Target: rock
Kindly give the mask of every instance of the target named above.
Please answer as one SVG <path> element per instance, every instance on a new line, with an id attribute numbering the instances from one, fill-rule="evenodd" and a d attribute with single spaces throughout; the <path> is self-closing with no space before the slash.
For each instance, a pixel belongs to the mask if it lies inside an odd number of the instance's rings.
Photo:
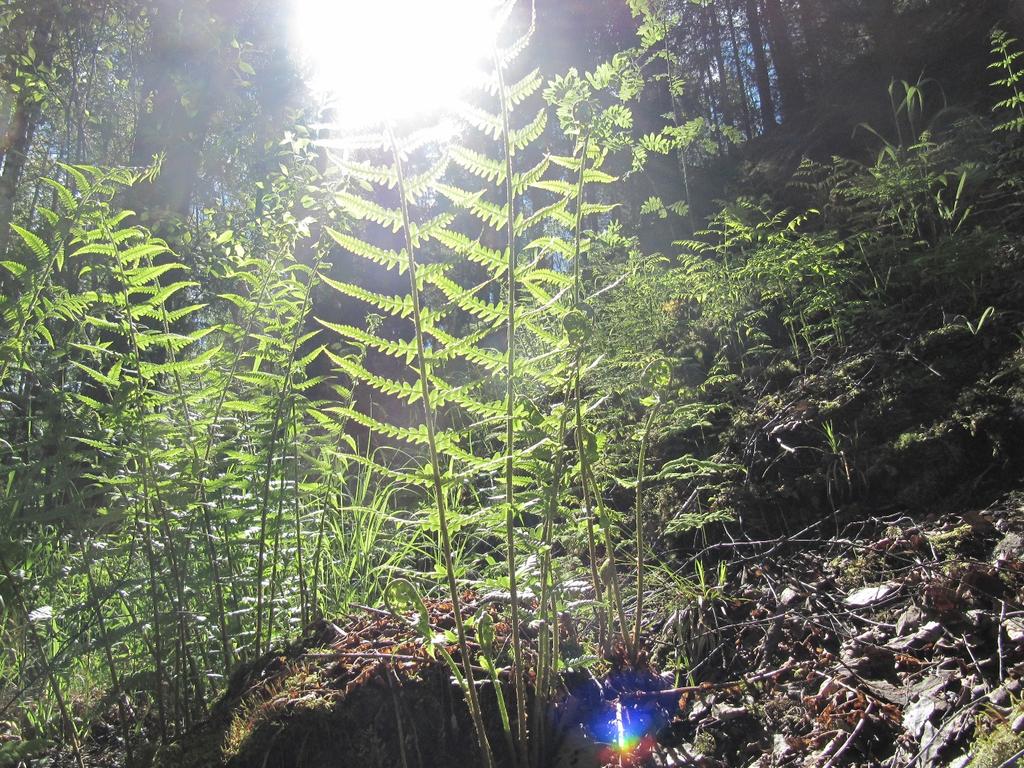
<path id="1" fill-rule="evenodd" d="M 904 710 L 903 717 L 903 726 L 905 730 L 913 734 L 916 739 L 920 739 L 925 727 L 936 708 L 935 704 L 935 700 L 929 697 L 924 697 L 911 704 Z"/>
<path id="2" fill-rule="evenodd" d="M 999 687 L 988 694 L 988 698 L 989 702 L 997 706 L 1006 706 L 1010 700 L 1010 694 L 1005 687 Z"/>
<path id="3" fill-rule="evenodd" d="M 1024 714 L 1020 714 L 1015 718 L 1011 724 L 1011 728 L 1014 733 L 1020 733 L 1024 732 Z"/>
<path id="4" fill-rule="evenodd" d="M 950 656 L 942 659 L 937 666 L 938 670 L 947 672 L 959 670 L 961 668 L 962 662 L 958 658 Z"/>
<path id="5" fill-rule="evenodd" d="M 782 593 L 779 598 L 779 605 L 785 608 L 789 608 L 795 605 L 795 604 L 804 596 L 792 587 L 787 587 Z"/>
<path id="6" fill-rule="evenodd" d="M 847 606 L 856 608 L 868 606 L 883 600 L 896 592 L 899 585 L 891 582 L 871 587 L 865 587 L 848 594 L 844 601 Z"/>
<path id="7" fill-rule="evenodd" d="M 1019 643 L 1024 642 L 1024 618 L 1020 617 L 1011 617 L 1004 620 L 1002 624 L 1002 628 L 1009 640 L 1014 643 Z"/>
<path id="8" fill-rule="evenodd" d="M 701 721 L 711 713 L 711 707 L 702 701 L 698 701 L 694 706 L 688 717 L 689 720 L 694 723 L 698 723 Z"/>
<path id="9" fill-rule="evenodd" d="M 871 644 L 865 644 L 854 641 L 846 641 L 840 649 L 840 658 L 843 664 L 860 675 L 868 677 L 883 677 L 893 672 L 895 660 L 893 652 L 888 647 Z"/>
<path id="10" fill-rule="evenodd" d="M 726 722 L 739 719 L 750 715 L 749 711 L 746 707 L 740 706 L 730 706 L 723 704 L 713 707 L 713 715 L 721 722 Z"/>
<path id="11" fill-rule="evenodd" d="M 886 644 L 887 647 L 897 651 L 905 651 L 920 648 L 933 642 L 939 638 L 942 633 L 942 625 L 936 621 L 931 621 L 922 626 L 912 635 L 893 639 Z"/>
<path id="12" fill-rule="evenodd" d="M 1002 540 L 995 546 L 993 553 L 996 561 L 1006 561 L 1020 557 L 1024 549 L 1024 539 L 1018 534 L 1010 532 L 1006 534 Z"/>
<path id="13" fill-rule="evenodd" d="M 833 678 L 826 676 L 823 680 L 817 692 L 817 697 L 822 698 L 826 697 L 840 688 Z"/>
<path id="14" fill-rule="evenodd" d="M 897 635 L 902 636 L 917 628 L 923 618 L 923 612 L 916 605 L 910 605 L 900 616 L 896 624 L 896 631 Z"/>
<path id="15" fill-rule="evenodd" d="M 922 765 L 941 765 L 941 755 L 954 745 L 963 742 L 968 731 L 968 723 L 973 716 L 970 712 L 962 714 L 948 719 L 936 729 L 931 724 L 927 723 L 921 739 L 923 745 L 921 755 Z"/>
<path id="16" fill-rule="evenodd" d="M 779 761 L 789 757 L 794 754 L 795 750 L 790 744 L 788 739 L 782 734 L 775 734 L 773 740 L 772 757 Z"/>

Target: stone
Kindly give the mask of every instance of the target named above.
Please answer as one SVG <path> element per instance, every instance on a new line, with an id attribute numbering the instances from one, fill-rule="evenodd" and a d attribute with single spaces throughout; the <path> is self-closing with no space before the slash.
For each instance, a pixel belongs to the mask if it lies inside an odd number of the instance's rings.
<path id="1" fill-rule="evenodd" d="M 904 710 L 903 717 L 903 726 L 905 730 L 913 734 L 915 738 L 920 738 L 930 718 L 935 710 L 935 703 L 933 699 L 929 697 L 924 697 L 911 704 Z"/>
<path id="2" fill-rule="evenodd" d="M 1006 706 L 1009 702 L 1010 698 L 1010 694 L 1003 686 L 992 691 L 988 696 L 988 701 L 997 706 Z"/>
<path id="3" fill-rule="evenodd" d="M 782 593 L 779 598 L 779 604 L 781 607 L 788 608 L 793 607 L 802 597 L 801 593 L 791 587 L 787 587 Z"/>
<path id="4" fill-rule="evenodd" d="M 1010 532 L 1006 534 L 1002 540 L 998 543 L 994 549 L 994 556 L 997 561 L 1004 561 L 1020 557 L 1024 551 L 1024 539 L 1018 534 Z"/>
<path id="5" fill-rule="evenodd" d="M 916 629 L 919 625 L 923 617 L 922 611 L 916 605 L 910 605 L 900 616 L 896 624 L 896 631 L 897 635 L 902 636 Z"/>
<path id="6" fill-rule="evenodd" d="M 1007 618 L 1002 622 L 1002 628 L 1009 640 L 1014 643 L 1019 643 L 1024 642 L 1024 618 L 1016 616 Z"/>
<path id="7" fill-rule="evenodd" d="M 871 587 L 865 587 L 854 591 L 845 598 L 845 604 L 850 607 L 865 607 L 874 604 L 883 600 L 896 592 L 898 585 L 894 583 L 883 583 L 883 584 Z"/>
<path id="8" fill-rule="evenodd" d="M 749 716 L 750 714 L 749 710 L 742 706 L 730 706 L 723 704 L 714 706 L 713 711 L 714 716 L 721 722 L 727 722 Z"/>
<path id="9" fill-rule="evenodd" d="M 923 647 L 936 640 L 942 635 L 942 625 L 936 621 L 932 621 L 926 623 L 913 634 L 908 636 L 896 638 L 888 642 L 885 646 L 897 651 L 905 651 Z"/>
<path id="10" fill-rule="evenodd" d="M 787 758 L 792 755 L 795 751 L 786 737 L 782 734 L 775 734 L 773 737 L 772 757 L 777 760 L 781 760 Z"/>
<path id="11" fill-rule="evenodd" d="M 1024 714 L 1020 714 L 1013 720 L 1011 724 L 1011 728 L 1014 733 L 1020 733 L 1024 732 Z"/>

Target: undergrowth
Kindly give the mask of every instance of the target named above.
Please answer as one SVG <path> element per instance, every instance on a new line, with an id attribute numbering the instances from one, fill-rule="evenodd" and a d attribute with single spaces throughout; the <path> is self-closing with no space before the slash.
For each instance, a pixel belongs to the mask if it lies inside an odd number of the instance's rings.
<path id="1" fill-rule="evenodd" d="M 1 265 L 17 289 L 2 299 L 0 490 L 0 629 L 0 712 L 23 700 L 40 702 L 19 713 L 28 736 L 75 738 L 93 691 L 110 689 L 119 708 L 151 704 L 161 740 L 180 735 L 201 719 L 234 665 L 258 658 L 312 620 L 364 603 L 387 604 L 410 620 L 463 687 L 486 766 L 507 761 L 485 735 L 472 645 L 489 635 L 487 620 L 462 619 L 466 589 L 507 597 L 512 647 L 483 666 L 496 690 L 511 680 L 506 730 L 518 766 L 538 765 L 546 739 L 543 707 L 566 667 L 556 631 L 567 608 L 590 629 L 589 648 L 607 660 L 640 662 L 652 584 L 687 585 L 695 605 L 718 597 L 707 575 L 646 575 L 664 546 L 659 534 L 690 532 L 735 513 L 716 492 L 746 471 L 718 442 L 753 384 L 775 390 L 843 346 L 864 317 L 922 293 L 941 303 L 950 283 L 974 338 L 998 311 L 978 302 L 999 249 L 1018 234 L 1021 108 L 1014 41 L 997 32 L 992 39 L 1001 96 L 995 125 L 983 117 L 948 119 L 928 82 L 891 84 L 892 126 L 860 130 L 872 149 L 862 157 L 803 162 L 774 199 L 735 198 L 703 224 L 687 226 L 689 187 L 675 203 L 651 197 L 636 212 L 624 210 L 624 185 L 660 154 L 686 164 L 707 138 L 702 124 L 674 113 L 661 130 L 637 137 L 631 109 L 643 92 L 665 89 L 674 107 L 682 89 L 664 40 L 671 20 L 639 2 L 641 40 L 590 73 L 571 71 L 548 82 L 525 63 L 535 20 L 517 26 L 512 0 L 494 11 L 507 22 L 484 91 L 461 111 L 455 136 L 389 123 L 355 136 L 330 125 L 296 130 L 280 148 L 280 166 L 247 218 L 199 233 L 196 247 L 207 256 L 187 263 L 125 208 L 133 188 L 160 171 L 62 165 L 39 232 L 14 226 L 19 248 Z M 836 498 L 855 482 L 846 457 L 854 439 L 826 420 L 819 440 Z M 443 595 L 454 605 L 455 631 L 438 639 L 421 606 L 426 593 Z M 636 230 L 654 217 L 681 227 L 663 253 L 643 253 Z M 364 308 L 362 323 L 336 322 L 323 308 L 346 301 Z M 532 649 L 521 638 L 527 625 L 537 633 Z M 650 521 L 664 500 L 658 535 Z M 342 273 L 333 260 L 360 265 Z"/>

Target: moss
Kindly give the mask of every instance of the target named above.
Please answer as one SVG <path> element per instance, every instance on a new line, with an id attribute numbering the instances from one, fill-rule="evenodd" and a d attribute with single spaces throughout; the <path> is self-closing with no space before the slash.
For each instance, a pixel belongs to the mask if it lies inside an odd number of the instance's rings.
<path id="1" fill-rule="evenodd" d="M 971 537 L 973 530 L 971 524 L 964 524 L 948 531 L 940 532 L 928 535 L 927 539 L 938 555 L 945 557 L 955 554 L 964 542 Z"/>
<path id="2" fill-rule="evenodd" d="M 221 753 L 225 761 L 229 760 L 237 755 L 252 732 L 254 725 L 251 708 L 241 707 L 233 716 L 224 736 L 224 741 L 221 748 Z"/>
<path id="3" fill-rule="evenodd" d="M 876 573 L 879 563 L 879 555 L 871 550 L 865 554 L 851 558 L 845 555 L 834 558 L 829 564 L 836 574 L 837 583 L 844 589 L 864 585 Z"/>
<path id="4" fill-rule="evenodd" d="M 710 732 L 703 730 L 696 735 L 693 744 L 693 751 L 700 755 L 705 756 L 714 754 L 717 747 L 717 742 L 715 738 Z"/>
<path id="5" fill-rule="evenodd" d="M 974 741 L 969 751 L 973 756 L 969 768 L 998 768 L 1019 752 L 1024 749 L 1024 733 L 1015 733 L 1011 726 L 1014 719 L 1024 713 L 1024 702 L 1018 700 L 1008 718 L 1001 718 L 996 722 L 979 720 Z"/>
<path id="6" fill-rule="evenodd" d="M 898 452 L 902 452 L 925 442 L 930 438 L 927 434 L 920 432 L 907 432 L 898 436 L 893 443 L 893 448 Z"/>

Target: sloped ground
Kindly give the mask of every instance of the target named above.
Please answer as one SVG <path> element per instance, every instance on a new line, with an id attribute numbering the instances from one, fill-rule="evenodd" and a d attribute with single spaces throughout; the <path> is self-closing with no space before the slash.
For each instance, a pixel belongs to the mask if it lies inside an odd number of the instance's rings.
<path id="1" fill-rule="evenodd" d="M 722 599 L 693 601 L 663 624 L 658 656 L 667 664 L 683 647 L 697 680 L 739 680 L 769 676 L 756 685 L 692 696 L 674 726 L 688 756 L 681 763 L 711 766 L 888 766 L 1000 765 L 1024 747 L 1021 686 L 1024 669 L 1024 366 L 1024 291 L 1020 253 L 1009 247 L 995 256 L 991 271 L 974 286 L 952 282 L 940 293 L 932 286 L 907 295 L 858 325 L 857 337 L 820 353 L 792 379 L 752 378 L 731 399 L 732 419 L 719 430 L 720 460 L 744 467 L 743 475 L 702 490 L 707 505 L 730 510 L 736 518 L 707 546 L 708 531 L 675 542 L 685 554 L 679 571 L 690 574 L 699 559 L 709 573 L 722 562 L 730 576 Z M 663 496 L 662 515 L 672 514 L 671 500 L 695 497 L 685 488 Z"/>
<path id="2" fill-rule="evenodd" d="M 727 658 L 720 676 L 743 680 L 776 669 L 783 671 L 758 683 L 690 697 L 673 728 L 692 764 L 707 766 L 920 766 L 967 765 L 975 723 L 980 717 L 1022 728 L 1020 700 L 1024 663 L 1024 613 L 1020 600 L 1024 584 L 1024 496 L 1012 495 L 986 509 L 932 517 L 918 523 L 901 512 L 872 518 L 845 529 L 839 536 L 822 536 L 815 525 L 788 540 L 764 543 L 764 552 L 732 564 L 739 571 L 731 587 L 731 599 L 708 607 L 699 620 L 698 631 L 713 639 L 717 652 Z M 678 629 L 670 623 L 663 630 L 668 638 Z M 789 545 L 788 554 L 766 554 Z M 1015 742 L 1024 749 L 1024 735 Z"/>
<path id="3" fill-rule="evenodd" d="M 613 661 L 606 676 L 583 671 L 567 674 L 561 696 L 544 716 L 549 735 L 541 766 L 886 766 L 1009 766 L 1024 745 L 1024 559 L 1024 271 L 1019 254 L 1010 249 L 980 287 L 951 290 L 939 300 L 910 295 L 860 324 L 857 337 L 812 359 L 790 381 L 767 377 L 729 395 L 734 417 L 720 428 L 721 460 L 743 466 L 745 473 L 704 491 L 707 503 L 733 510 L 737 522 L 691 539 L 676 535 L 677 569 L 689 575 L 698 559 L 710 573 L 720 561 L 729 575 L 722 592 L 699 600 L 675 596 L 676 608 L 649 624 L 648 643 L 657 669 L 686 667 L 676 681 L 649 668 L 632 674 Z M 466 707 L 443 664 L 430 658 L 416 632 L 388 613 L 374 610 L 313 626 L 293 645 L 240 669 L 205 725 L 159 754 L 159 766 L 301 767 L 306 766 L 474 766 L 480 764 Z M 123 765 L 108 735 L 117 730 L 101 721 L 86 746 L 92 764 Z M 491 742 L 500 748 L 504 739 L 493 686 L 480 688 Z M 438 630 L 452 629 L 451 604 L 429 603 L 430 621 Z M 681 491 L 660 496 L 671 513 L 686 512 Z M 500 646 L 507 638 L 502 606 L 492 605 Z M 666 443 L 655 452 L 670 459 L 688 447 Z M 466 594 L 467 617 L 480 609 L 472 595 Z M 563 629 L 567 643 L 574 634 L 571 618 Z"/>
<path id="4" fill-rule="evenodd" d="M 228 768 L 304 768 L 308 766 L 476 766 L 482 763 L 464 698 L 443 662 L 430 656 L 422 638 L 404 621 L 387 612 L 369 608 L 345 622 L 319 621 L 296 643 L 244 667 L 233 676 L 229 689 L 197 732 L 164 749 L 156 758 L 159 766 L 224 766 Z M 564 676 L 562 694 L 543 714 L 548 738 L 541 763 L 584 766 L 606 764 L 650 765 L 657 732 L 671 720 L 673 695 L 659 695 L 668 683 L 650 669 L 631 670 L 621 663 L 601 679 L 583 671 Z M 493 685 L 489 682 L 479 688 L 489 739 L 499 757 L 504 754 L 505 738 Z M 440 633 L 455 628 L 450 601 L 427 601 L 431 626 Z M 510 629 L 493 603 L 497 648 L 507 647 Z M 466 592 L 463 605 L 467 619 L 480 609 L 475 596 Z M 628 733 L 631 748 L 621 753 L 614 748 L 617 737 Z M 515 711 L 507 678 L 502 685 L 509 712 Z M 458 646 L 452 642 L 446 650 L 458 661 Z M 488 678 L 484 669 L 477 669 L 477 681 Z M 471 648 L 477 660 L 480 647 L 473 641 Z M 570 632 L 562 640 L 571 642 Z"/>

